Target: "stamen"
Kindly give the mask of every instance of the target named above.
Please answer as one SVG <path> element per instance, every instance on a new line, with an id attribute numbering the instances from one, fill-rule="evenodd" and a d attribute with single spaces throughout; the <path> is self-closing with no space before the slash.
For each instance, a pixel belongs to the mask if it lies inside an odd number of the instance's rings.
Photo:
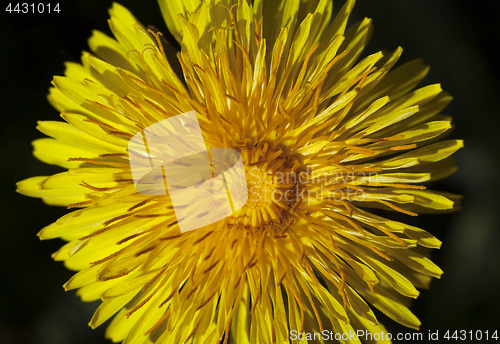
<path id="1" fill-rule="evenodd" d="M 302 246 L 301 248 L 301 252 L 299 260 L 300 263 L 303 264 L 303 260 L 305 256 L 305 250 Z"/>
<path id="2" fill-rule="evenodd" d="M 391 141 L 400 139 L 404 138 L 404 135 L 400 134 L 398 135 L 396 135 L 388 137 L 383 138 L 365 139 L 366 143 L 373 142 L 378 142 Z"/>
<path id="3" fill-rule="evenodd" d="M 124 153 L 111 153 L 107 154 L 100 154 L 99 157 L 101 158 L 118 157 L 124 157 L 124 158 L 128 157 L 128 155 Z"/>
<path id="4" fill-rule="evenodd" d="M 256 253 L 255 251 L 251 257 L 248 262 L 243 269 L 242 272 L 244 272 L 252 262 L 254 259 L 256 255 Z"/>
<path id="5" fill-rule="evenodd" d="M 347 49 L 340 54 L 335 57 L 325 68 L 323 72 L 323 76 L 310 88 L 313 89 L 314 89 L 325 80 L 328 75 L 328 71 L 332 68 L 334 64 L 346 55 L 348 54 L 348 53 Z"/>
<path id="6" fill-rule="evenodd" d="M 146 290 L 149 285 L 150 285 L 159 277 L 167 270 L 168 265 L 166 265 L 150 280 L 141 288 L 141 292 L 142 291 Z"/>
<path id="7" fill-rule="evenodd" d="M 298 76 L 297 76 L 294 87 L 293 88 L 290 92 L 285 103 L 285 107 L 288 107 L 293 97 L 293 96 L 302 84 L 302 82 L 306 72 L 308 63 L 310 59 L 316 50 L 319 46 L 319 42 L 312 47 L 308 53 L 305 58 Z"/>
<path id="8" fill-rule="evenodd" d="M 82 121 L 99 125 L 99 126 L 113 131 L 117 131 L 117 129 L 110 125 L 88 118 L 86 118 Z M 101 105 L 102 107 L 107 108 L 101 104 L 97 102 L 86 99 L 86 101 L 97 105 Z"/>
<path id="9" fill-rule="evenodd" d="M 304 311 L 307 311 L 307 308 L 303 303 L 297 291 L 295 290 L 293 290 L 292 293 L 299 306 L 300 309 Z"/>
<path id="10" fill-rule="evenodd" d="M 341 280 L 340 291 L 342 296 L 344 308 L 346 310 L 349 306 L 348 300 L 347 297 L 345 290 L 346 278 L 344 270 L 339 266 L 338 265 L 339 272 L 341 276 Z"/>
<path id="11" fill-rule="evenodd" d="M 175 287 L 177 288 L 174 288 L 171 294 L 167 296 L 167 298 L 161 303 L 159 303 L 161 304 L 157 307 L 160 308 L 164 305 L 171 299 L 172 299 L 175 294 L 176 293 L 179 286 Z"/>
<path id="12" fill-rule="evenodd" d="M 71 209 L 73 208 L 82 206 L 87 205 L 91 205 L 93 201 L 91 200 L 87 200 L 89 201 L 85 201 L 74 203 L 72 203 L 67 206 L 67 209 Z"/>
<path id="13" fill-rule="evenodd" d="M 199 285 L 198 285 L 194 287 L 188 294 L 186 298 L 186 302 L 199 288 Z"/>
<path id="14" fill-rule="evenodd" d="M 389 231 L 383 228 L 376 228 L 379 230 L 390 237 L 391 238 L 395 240 L 403 246 L 405 246 L 406 248 L 407 245 L 400 237 Z"/>
<path id="15" fill-rule="evenodd" d="M 108 226 L 110 227 L 103 228 L 94 232 L 91 234 L 84 236 L 78 239 L 81 241 L 88 239 L 105 232 L 114 227 L 112 226 Z"/>
<path id="16" fill-rule="evenodd" d="M 165 54 L 163 45 L 161 41 L 160 36 L 162 36 L 162 33 L 158 31 L 159 32 L 156 32 L 151 29 L 149 27 L 147 31 L 152 34 L 155 38 L 161 53 L 164 58 L 167 59 L 166 54 Z"/>
<path id="17" fill-rule="evenodd" d="M 247 268 L 247 270 L 249 270 L 255 266 L 256 266 L 259 260 L 259 258 L 256 258 Z"/>
<path id="18" fill-rule="evenodd" d="M 156 246 L 151 246 L 141 251 L 134 254 L 134 258 L 135 256 L 136 258 L 144 254 L 151 252 Z"/>
<path id="19" fill-rule="evenodd" d="M 346 146 L 349 150 L 355 153 L 363 154 L 369 156 L 373 156 L 375 155 L 375 151 L 369 148 L 356 146 L 348 145 L 350 146 Z"/>
<path id="20" fill-rule="evenodd" d="M 215 232 L 215 230 L 213 230 L 208 232 L 199 239 L 194 242 L 193 245 L 197 244 L 205 239 Z"/>
<path id="21" fill-rule="evenodd" d="M 268 235 L 265 234 L 267 233 L 264 233 L 263 238 L 261 245 L 262 250 L 265 246 L 265 242 L 268 236 Z"/>
<path id="22" fill-rule="evenodd" d="M 127 319 L 128 318 L 134 313 L 142 307 L 156 294 L 157 294 L 159 290 L 163 287 L 163 283 L 160 283 L 154 291 L 152 292 L 143 300 L 136 306 L 130 311 L 126 314 Z"/>
<path id="23" fill-rule="evenodd" d="M 260 297 L 260 290 L 261 289 L 257 290 L 257 293 L 255 299 L 253 300 L 250 312 L 250 314 L 254 314 L 253 313 L 256 307 L 258 301 Z"/>
<path id="24" fill-rule="evenodd" d="M 365 231 L 364 231 L 362 227 L 361 227 L 352 220 L 352 219 L 342 216 L 342 219 L 347 222 L 357 231 L 362 235 L 366 237 Z"/>
<path id="25" fill-rule="evenodd" d="M 302 203 L 303 199 L 304 198 L 299 198 L 295 203 L 290 210 L 290 213 L 293 214 L 294 214 L 295 208 L 296 210 L 298 206 Z"/>
<path id="26" fill-rule="evenodd" d="M 387 260 L 388 261 L 393 261 L 393 258 L 390 257 L 385 254 L 376 248 L 370 245 L 369 248 L 370 249 L 381 257 Z"/>
<path id="27" fill-rule="evenodd" d="M 171 240 L 179 238 L 183 236 L 183 234 L 180 234 L 171 236 L 167 237 L 161 238 L 158 240 L 164 241 Z"/>
<path id="28" fill-rule="evenodd" d="M 405 214 L 412 216 L 418 216 L 418 214 L 405 209 L 399 207 L 389 202 L 382 200 L 375 200 L 375 201 L 383 204 L 391 208 L 392 209 Z"/>
<path id="29" fill-rule="evenodd" d="M 282 283 L 287 273 L 287 271 L 285 271 L 278 281 L 278 284 L 277 282 L 276 287 L 279 287 Z"/>
<path id="30" fill-rule="evenodd" d="M 351 203 L 345 200 L 342 200 L 341 203 L 345 207 L 348 212 L 348 216 L 351 217 L 352 217 L 354 209 L 354 208 Z"/>
<path id="31" fill-rule="evenodd" d="M 233 240 L 230 246 L 231 246 L 231 248 L 232 250 L 234 246 L 238 240 L 238 238 L 237 238 Z"/>
<path id="32" fill-rule="evenodd" d="M 102 104 L 96 101 L 94 101 L 90 99 L 86 99 L 85 101 L 90 104 L 96 105 L 97 106 L 107 111 L 116 114 L 121 115 L 123 114 L 116 109 Z M 107 127 L 113 129 L 115 129 L 113 127 L 107 124 L 88 118 L 87 117 L 86 121 L 94 123 L 100 125 L 98 126 Z"/>
<path id="33" fill-rule="evenodd" d="M 233 289 L 237 289 L 240 284 L 241 280 L 243 275 L 240 275 L 236 282 L 235 283 L 235 284 L 233 288 Z"/>
<path id="34" fill-rule="evenodd" d="M 164 321 L 168 318 L 171 313 L 171 310 L 168 310 L 166 314 L 161 317 L 149 330 L 144 333 L 144 336 L 148 336 L 151 333 Z"/>
<path id="35" fill-rule="evenodd" d="M 284 235 L 291 227 L 296 221 L 296 218 L 291 218 L 284 228 L 281 233 L 281 235 Z"/>
<path id="36" fill-rule="evenodd" d="M 118 136 L 122 136 L 130 139 L 133 138 L 134 135 L 127 133 L 119 131 L 111 131 L 107 134 Z"/>
<path id="37" fill-rule="evenodd" d="M 132 179 L 114 179 L 114 182 L 119 183 L 129 183 L 129 184 L 134 182 L 134 180 Z"/>
<path id="38" fill-rule="evenodd" d="M 316 306 L 315 305 L 313 300 L 311 299 L 309 300 L 314 312 L 316 319 L 318 323 L 321 334 L 323 332 L 323 328 L 322 321 Z"/>
<path id="39" fill-rule="evenodd" d="M 191 270 L 189 278 L 191 279 L 193 284 L 195 284 L 195 279 L 196 275 L 195 277 L 197 266 L 198 265 L 194 265 L 194 266 Z"/>
<path id="40" fill-rule="evenodd" d="M 114 279 L 120 278 L 125 276 L 129 274 L 140 266 L 142 264 L 140 264 L 127 271 L 113 276 L 107 277 L 98 277 L 98 280 L 102 282 L 108 281 Z"/>
<path id="41" fill-rule="evenodd" d="M 426 188 L 425 186 L 419 185 L 400 184 L 382 183 L 381 183 L 377 185 L 380 186 L 382 186 L 398 188 L 406 189 L 410 189 L 425 190 Z"/>
<path id="42" fill-rule="evenodd" d="M 144 205 L 153 200 L 151 199 L 146 199 L 148 200 L 144 200 L 136 204 L 128 209 L 127 208 L 127 212 L 131 212 L 131 211 Z"/>
<path id="43" fill-rule="evenodd" d="M 134 215 L 133 213 L 128 213 L 130 214 L 125 214 L 117 216 L 103 223 L 104 226 L 107 226 L 112 223 L 128 217 Z"/>
<path id="44" fill-rule="evenodd" d="M 416 148 L 418 146 L 415 144 L 407 144 L 409 145 L 405 145 L 395 146 L 388 149 L 388 150 L 393 151 L 407 150 Z"/>
<path id="45" fill-rule="evenodd" d="M 193 336 L 199 325 L 202 319 L 202 316 L 200 316 L 195 325 L 192 331 L 188 336 L 184 342 L 185 343 L 187 343 L 192 336 Z"/>
<path id="46" fill-rule="evenodd" d="M 120 168 L 124 167 L 128 168 L 130 166 L 127 164 L 119 163 L 107 161 L 101 161 L 93 159 L 87 158 L 77 157 L 79 158 L 68 158 L 67 161 L 70 162 L 75 161 L 88 162 L 94 164 L 103 165 L 107 165 L 115 167 L 120 167 Z"/>
<path id="47" fill-rule="evenodd" d="M 216 267 L 221 259 L 219 259 L 211 265 L 206 269 L 202 272 L 205 274 L 209 272 L 211 270 Z"/>
<path id="48" fill-rule="evenodd" d="M 215 251 L 216 247 L 214 246 L 208 255 L 203 258 L 204 261 L 208 260 Z"/>
<path id="49" fill-rule="evenodd" d="M 158 217 L 167 216 L 171 215 L 171 213 L 168 213 L 164 214 L 138 214 L 134 215 L 134 217 L 141 218 L 153 218 Z"/>
<path id="50" fill-rule="evenodd" d="M 96 261 L 90 262 L 90 264 L 92 267 L 103 263 L 115 257 L 120 254 L 123 250 L 124 249 L 121 249 L 113 253 L 102 259 Z"/>
<path id="51" fill-rule="evenodd" d="M 255 17 L 254 19 L 254 23 L 255 27 L 254 34 L 257 46 L 260 46 L 260 39 L 261 41 L 260 32 L 260 24 L 262 23 L 262 19 L 261 17 L 258 23 Z"/>
<path id="52" fill-rule="evenodd" d="M 196 310 L 197 311 L 201 309 L 203 307 L 210 302 L 210 300 L 214 297 L 218 290 L 216 290 L 201 304 L 200 304 Z"/>
<path id="53" fill-rule="evenodd" d="M 231 315 L 228 320 L 225 329 L 225 331 L 223 344 L 227 344 L 229 339 L 229 332 L 232 319 L 232 312 Z"/>
<path id="54" fill-rule="evenodd" d="M 305 314 L 303 309 L 300 309 L 300 314 L 301 318 L 300 329 L 299 333 L 303 333 L 304 329 L 305 318 Z"/>

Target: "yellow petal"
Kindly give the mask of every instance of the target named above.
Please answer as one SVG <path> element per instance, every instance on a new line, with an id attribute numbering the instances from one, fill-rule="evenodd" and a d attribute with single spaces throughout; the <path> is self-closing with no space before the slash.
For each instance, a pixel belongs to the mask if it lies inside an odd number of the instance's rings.
<path id="1" fill-rule="evenodd" d="M 197 8 L 201 1 L 197 0 L 182 0 L 178 1 L 162 0 L 158 0 L 163 17 L 166 23 L 169 30 L 178 42 L 181 43 L 183 35 L 182 30 L 182 26 L 178 17 L 179 14 L 186 16 L 187 12 L 193 12 Z"/>
<path id="2" fill-rule="evenodd" d="M 104 153 L 105 152 L 94 149 L 80 146 L 70 143 L 48 138 L 41 138 L 32 142 L 34 149 L 33 153 L 36 158 L 48 164 L 57 165 L 66 168 L 77 168 L 84 162 L 78 161 L 68 161 L 69 158 L 82 157 L 95 158 Z"/>
<path id="3" fill-rule="evenodd" d="M 145 79 L 145 75 L 141 69 L 127 56 L 127 51 L 114 39 L 108 36 L 100 31 L 94 30 L 88 41 L 89 46 L 92 52 L 98 56 L 98 57 L 112 65 L 129 71 L 137 75 L 142 79 Z"/>
<path id="4" fill-rule="evenodd" d="M 104 300 L 94 314 L 89 324 L 93 329 L 99 326 L 107 320 L 117 312 L 131 300 L 136 294 L 138 290 L 135 290 L 116 298 L 108 299 Z"/>
<path id="5" fill-rule="evenodd" d="M 37 129 L 47 135 L 64 142 L 69 142 L 96 150 L 101 150 L 107 153 L 126 153 L 126 146 L 113 144 L 99 139 L 67 123 L 52 121 L 39 121 Z"/>

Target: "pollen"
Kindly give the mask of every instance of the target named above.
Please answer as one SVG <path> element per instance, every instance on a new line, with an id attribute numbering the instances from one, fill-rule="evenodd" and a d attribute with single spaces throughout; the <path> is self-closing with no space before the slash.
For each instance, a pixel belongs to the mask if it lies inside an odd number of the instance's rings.
<path id="1" fill-rule="evenodd" d="M 232 216 L 226 219 L 228 224 L 241 226 L 247 229 L 257 229 L 272 222 L 282 222 L 292 206 L 291 204 L 296 198 L 297 191 L 296 185 L 296 181 L 287 161 L 279 156 L 281 152 L 270 149 L 265 145 L 260 147 L 244 148 L 241 153 L 245 166 L 248 196 L 248 200 L 244 206 Z"/>

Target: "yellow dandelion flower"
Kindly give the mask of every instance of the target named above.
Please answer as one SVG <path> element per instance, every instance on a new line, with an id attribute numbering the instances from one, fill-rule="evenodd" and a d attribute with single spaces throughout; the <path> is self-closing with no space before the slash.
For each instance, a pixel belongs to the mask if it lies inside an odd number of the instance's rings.
<path id="1" fill-rule="evenodd" d="M 167 60 L 162 34 L 146 28 L 125 8 L 115 3 L 111 8 L 109 24 L 115 39 L 95 30 L 88 42 L 92 53 L 83 52 L 81 64 L 67 63 L 64 77 L 55 76 L 48 99 L 66 121 L 40 121 L 38 129 L 49 137 L 33 141 L 35 157 L 68 170 L 55 175 L 29 178 L 18 183 L 19 193 L 41 198 L 46 204 L 78 208 L 40 231 L 40 239 L 61 238 L 68 242 L 52 257 L 77 273 L 64 285 L 66 290 L 76 289 L 83 301 L 103 300 L 89 324 L 93 329 L 114 316 L 105 335 L 116 343 L 298 343 L 305 333 L 341 334 L 362 330 L 377 336 L 385 330 L 374 315 L 370 305 L 407 327 L 418 329 L 420 323 L 407 306 L 434 277 L 439 278 L 443 271 L 427 258 L 426 248 L 440 248 L 440 241 L 422 229 L 385 218 L 365 209 L 385 209 L 414 216 L 418 213 L 456 209 L 457 196 L 426 190 L 421 183 L 446 177 L 456 171 L 450 155 L 463 146 L 461 140 L 438 141 L 451 127 L 450 118 L 439 114 L 451 99 L 437 84 L 413 90 L 429 70 L 419 59 L 393 69 L 401 54 L 401 47 L 389 54 L 375 53 L 359 60 L 372 31 L 369 18 L 345 29 L 355 1 L 348 0 L 333 19 L 331 1 L 159 0 L 168 28 L 182 47 L 175 60 Z M 225 218 L 190 231 L 181 231 L 170 196 L 138 193 L 131 168 L 132 152 L 128 146 L 134 136 L 154 124 L 194 110 L 207 148 L 231 148 L 239 152 L 245 173 L 248 201 Z M 176 64 L 182 71 L 182 77 L 174 72 Z M 358 344 L 351 336 L 343 341 Z"/>

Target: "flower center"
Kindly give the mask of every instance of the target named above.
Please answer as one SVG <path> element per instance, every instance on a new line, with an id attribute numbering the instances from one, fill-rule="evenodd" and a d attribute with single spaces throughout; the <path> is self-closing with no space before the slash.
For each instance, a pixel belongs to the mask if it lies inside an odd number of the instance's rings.
<path id="1" fill-rule="evenodd" d="M 262 147 L 246 148 L 241 152 L 243 162 L 245 166 L 248 196 L 248 200 L 244 206 L 232 216 L 228 217 L 226 220 L 228 224 L 237 225 L 241 225 L 249 229 L 257 228 L 272 222 L 280 222 L 285 214 L 290 208 L 290 204 L 296 197 L 295 182 L 290 170 L 286 165 L 286 160 L 278 157 L 280 153 L 271 150 L 267 151 L 267 146 Z"/>

